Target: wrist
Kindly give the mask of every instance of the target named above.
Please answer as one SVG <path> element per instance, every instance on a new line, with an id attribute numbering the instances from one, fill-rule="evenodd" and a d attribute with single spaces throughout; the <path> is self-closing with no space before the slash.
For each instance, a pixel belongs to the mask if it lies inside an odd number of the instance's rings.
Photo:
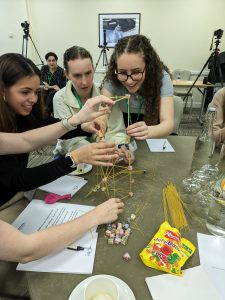
<path id="1" fill-rule="evenodd" d="M 68 156 L 68 160 L 69 158 L 71 163 L 70 167 L 72 168 L 76 168 L 78 164 L 78 163 L 74 157 L 74 156 L 70 154 L 72 153 L 68 153 L 64 156 L 67 158 Z"/>
<path id="2" fill-rule="evenodd" d="M 78 124 L 74 124 L 74 122 L 70 120 L 74 117 L 73 116 L 69 116 L 67 117 L 63 119 L 62 118 L 62 123 L 65 128 L 69 131 L 76 129 L 77 125 Z"/>
<path id="3" fill-rule="evenodd" d="M 76 127 L 80 124 L 82 123 L 79 115 L 80 112 L 79 112 L 75 114 L 70 117 L 68 121 L 69 123 L 70 124 L 75 127 Z"/>
<path id="4" fill-rule="evenodd" d="M 147 138 L 150 138 L 151 137 L 150 130 L 150 126 L 148 126 L 148 131 Z"/>
<path id="5" fill-rule="evenodd" d="M 93 227 L 100 225 L 101 222 L 100 221 L 97 216 L 97 211 L 95 207 L 94 209 L 89 212 L 89 218 L 88 218 L 90 222 L 90 226 Z"/>
<path id="6" fill-rule="evenodd" d="M 77 121 L 76 122 L 77 124 L 81 124 L 85 122 L 83 121 L 82 120 L 82 119 L 80 115 L 81 113 L 81 111 L 79 111 L 75 116 Z"/>

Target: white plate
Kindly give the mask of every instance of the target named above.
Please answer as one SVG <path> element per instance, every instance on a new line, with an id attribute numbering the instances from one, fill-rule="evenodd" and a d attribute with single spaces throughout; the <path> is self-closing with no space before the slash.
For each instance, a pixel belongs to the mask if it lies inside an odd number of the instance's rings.
<path id="1" fill-rule="evenodd" d="M 78 164 L 77 169 L 70 173 L 70 175 L 80 175 L 85 174 L 91 171 L 93 167 L 91 166 L 93 165 L 82 163 L 80 164 Z"/>
<path id="2" fill-rule="evenodd" d="M 77 285 L 71 294 L 68 300 L 85 300 L 83 299 L 84 295 L 84 290 L 87 285 L 89 282 L 90 281 L 95 278 L 105 276 L 106 278 L 110 278 L 112 280 L 117 284 L 119 291 L 120 296 L 119 300 L 136 300 L 136 299 L 132 291 L 128 285 L 123 281 L 117 277 L 109 275 L 94 275 L 96 276 L 92 276 L 84 280 Z"/>

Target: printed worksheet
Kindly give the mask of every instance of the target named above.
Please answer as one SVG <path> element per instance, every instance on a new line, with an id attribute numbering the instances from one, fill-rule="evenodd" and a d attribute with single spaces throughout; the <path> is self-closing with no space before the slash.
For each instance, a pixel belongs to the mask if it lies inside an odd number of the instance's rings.
<path id="1" fill-rule="evenodd" d="M 93 268 L 98 234 L 95 230 L 98 228 L 94 228 L 85 234 L 78 240 L 64 249 L 39 260 L 23 264 L 18 264 L 17 270 L 26 271 L 47 272 L 66 273 L 92 274 Z M 93 209 L 93 206 L 88 206 L 62 203 L 48 204 L 41 200 L 32 200 L 29 204 L 13 223 L 12 225 L 22 232 L 27 234 L 48 228 L 55 225 L 64 223 L 68 221 L 72 220 Z M 76 250 L 78 246 L 83 250 L 77 252 Z"/>

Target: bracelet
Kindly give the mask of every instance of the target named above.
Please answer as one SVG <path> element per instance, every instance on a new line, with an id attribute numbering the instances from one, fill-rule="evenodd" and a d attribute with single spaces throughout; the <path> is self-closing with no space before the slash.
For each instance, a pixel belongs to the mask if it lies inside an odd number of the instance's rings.
<path id="1" fill-rule="evenodd" d="M 74 159 L 70 153 L 68 153 L 64 156 L 67 157 L 69 157 L 71 161 L 72 165 L 71 164 L 70 168 L 76 168 L 77 166 L 77 164 Z"/>
<path id="2" fill-rule="evenodd" d="M 65 128 L 70 131 L 76 129 L 77 127 L 77 125 L 74 126 L 69 123 L 68 121 L 72 116 L 72 115 L 67 117 L 63 119 L 62 118 L 62 123 Z"/>

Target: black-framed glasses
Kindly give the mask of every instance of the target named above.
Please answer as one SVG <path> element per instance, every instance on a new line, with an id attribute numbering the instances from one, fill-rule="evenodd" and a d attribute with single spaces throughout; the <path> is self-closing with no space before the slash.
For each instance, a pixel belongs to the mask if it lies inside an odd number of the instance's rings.
<path id="1" fill-rule="evenodd" d="M 129 77 L 134 81 L 138 81 L 142 79 L 143 77 L 143 75 L 145 71 L 145 69 L 142 71 L 134 71 L 130 74 L 128 74 L 125 72 L 119 72 L 115 71 L 115 73 L 117 76 L 118 80 L 122 81 L 123 82 L 127 81 Z"/>

